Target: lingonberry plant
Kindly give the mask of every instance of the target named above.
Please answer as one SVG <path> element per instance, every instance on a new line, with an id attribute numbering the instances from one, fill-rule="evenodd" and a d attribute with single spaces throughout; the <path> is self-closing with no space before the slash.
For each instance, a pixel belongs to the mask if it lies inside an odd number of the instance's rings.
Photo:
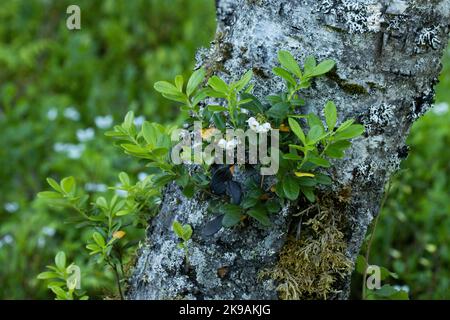
<path id="1" fill-rule="evenodd" d="M 88 298 L 84 291 L 80 290 L 81 272 L 80 268 L 76 264 L 72 263 L 67 266 L 66 261 L 66 254 L 60 250 L 55 257 L 55 265 L 47 266 L 50 271 L 43 272 L 38 275 L 37 279 L 51 281 L 48 283 L 48 287 L 55 295 L 57 300 L 87 300 Z"/>
<path id="2" fill-rule="evenodd" d="M 272 71 L 284 81 L 286 90 L 259 99 L 252 94 L 252 71 L 248 71 L 239 79 L 228 83 L 216 76 L 205 79 L 206 71 L 202 68 L 193 73 L 186 84 L 182 76 L 175 77 L 174 83 L 163 81 L 155 83 L 155 89 L 168 99 L 180 104 L 182 110 L 189 112 L 191 116 L 185 126 L 190 129 L 197 120 L 203 125 L 200 134 L 202 147 L 210 142 L 229 152 L 233 152 L 238 143 L 235 139 L 211 138 L 213 129 L 223 134 L 230 129 L 248 129 L 258 133 L 268 133 L 278 129 L 280 134 L 278 163 L 279 167 L 274 179 L 266 179 L 256 171 L 261 168 L 261 163 L 241 165 L 231 164 L 218 164 L 206 157 L 200 163 L 184 165 L 172 162 L 170 150 L 175 147 L 171 137 L 176 127 L 147 122 L 138 130 L 134 123 L 134 114 L 129 111 L 123 122 L 106 134 L 117 140 L 117 144 L 127 154 L 146 161 L 149 175 L 144 181 L 133 184 L 126 173 L 120 173 L 120 189 L 128 192 L 125 200 L 113 195 L 109 200 L 101 196 L 91 203 L 88 196 L 76 190 L 74 178 L 64 178 L 60 184 L 51 179 L 47 180 L 54 191 L 43 192 L 39 195 L 54 204 L 70 208 L 79 213 L 79 223 L 92 228 L 92 241 L 86 246 L 91 255 L 98 257 L 98 261 L 110 266 L 116 276 L 119 292 L 122 297 L 121 282 L 123 275 L 123 256 L 132 239 L 125 241 L 125 227 L 144 225 L 143 221 L 156 214 L 161 200 L 161 193 L 166 184 L 174 182 L 186 197 L 192 197 L 201 192 L 208 193 L 209 209 L 215 216 L 200 230 L 204 236 L 211 236 L 223 227 L 230 228 L 249 218 L 257 220 L 262 227 L 270 227 L 272 215 L 277 214 L 286 203 L 304 201 L 314 202 L 316 189 L 320 185 L 328 185 L 332 182 L 325 169 L 333 165 L 330 160 L 344 157 L 346 149 L 351 146 L 350 140 L 364 133 L 364 127 L 350 119 L 338 124 L 337 107 L 329 100 L 324 107 L 324 122 L 316 113 L 303 114 L 300 108 L 306 104 L 300 92 L 310 87 L 313 80 L 331 70 L 335 64 L 333 60 L 325 60 L 319 63 L 312 56 L 306 59 L 302 69 L 289 52 L 280 50 L 278 57 L 281 66 L 274 67 Z M 187 261 L 187 242 L 191 237 L 193 228 L 175 221 L 172 226 L 176 236 L 181 239 L 180 248 L 185 251 Z M 189 160 L 192 151 L 189 147 L 183 154 Z M 244 172 L 238 180 L 235 172 Z"/>
<path id="3" fill-rule="evenodd" d="M 185 251 L 185 258 L 188 263 L 188 253 L 189 255 L 188 246 L 188 242 L 191 238 L 193 232 L 192 228 L 189 224 L 185 224 L 183 225 L 179 222 L 175 220 L 172 225 L 172 228 L 174 232 L 181 241 L 177 246 Z"/>

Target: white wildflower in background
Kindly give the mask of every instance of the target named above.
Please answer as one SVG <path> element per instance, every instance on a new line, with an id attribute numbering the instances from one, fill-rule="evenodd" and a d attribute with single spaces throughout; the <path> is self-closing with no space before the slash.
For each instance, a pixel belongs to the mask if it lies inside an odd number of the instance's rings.
<path id="1" fill-rule="evenodd" d="M 4 205 L 4 208 L 7 212 L 12 213 L 16 212 L 19 208 L 19 204 L 16 202 L 9 202 Z"/>
<path id="2" fill-rule="evenodd" d="M 11 235 L 7 234 L 4 237 L 0 238 L 0 248 L 4 247 L 3 246 L 12 244 L 14 241 L 13 237 Z"/>
<path id="3" fill-rule="evenodd" d="M 84 151 L 85 147 L 86 146 L 79 144 L 81 145 L 71 145 L 67 151 L 67 154 L 70 159 L 79 159 Z"/>
<path id="4" fill-rule="evenodd" d="M 248 126 L 249 124 L 250 129 L 258 133 L 266 133 L 271 130 L 271 126 L 268 122 L 261 124 L 253 117 L 252 117 L 247 120 Z"/>
<path id="5" fill-rule="evenodd" d="M 64 117 L 70 120 L 77 121 L 81 120 L 80 119 L 80 115 L 78 111 L 73 107 L 69 107 L 64 110 Z"/>
<path id="6" fill-rule="evenodd" d="M 143 116 L 139 116 L 134 119 L 134 124 L 138 127 L 142 126 L 143 122 L 145 121 L 145 117 Z"/>
<path id="7" fill-rule="evenodd" d="M 44 226 L 41 231 L 43 234 L 49 237 L 53 237 L 55 235 L 56 231 L 56 229 L 52 227 L 48 226 Z"/>
<path id="8" fill-rule="evenodd" d="M 43 248 L 45 246 L 46 242 L 46 241 L 45 237 L 41 236 L 39 238 L 38 236 L 37 243 L 37 247 L 39 248 Z"/>
<path id="9" fill-rule="evenodd" d="M 224 149 L 229 151 L 234 149 L 238 144 L 238 140 L 236 139 L 235 139 L 228 141 L 224 139 L 220 139 L 217 144 L 220 148 Z"/>
<path id="10" fill-rule="evenodd" d="M 448 112 L 449 108 L 449 107 L 448 103 L 444 102 L 436 104 L 435 104 L 432 109 L 434 113 L 438 115 L 442 115 Z"/>
<path id="11" fill-rule="evenodd" d="M 66 150 L 66 144 L 57 142 L 57 143 L 54 144 L 53 148 L 55 152 L 65 152 Z"/>
<path id="12" fill-rule="evenodd" d="M 87 128 L 85 129 L 78 129 L 76 132 L 77 137 L 80 142 L 86 142 L 91 140 L 94 138 L 95 134 L 94 130 L 91 128 Z"/>
<path id="13" fill-rule="evenodd" d="M 395 285 L 393 286 L 395 290 L 400 291 L 404 291 L 408 293 L 410 292 L 410 290 L 409 286 L 405 285 L 399 286 L 401 285 Z"/>
<path id="14" fill-rule="evenodd" d="M 148 174 L 144 172 L 140 172 L 139 174 L 138 172 L 138 177 L 139 181 L 141 181 L 145 180 L 148 176 Z"/>
<path id="15" fill-rule="evenodd" d="M 111 127 L 113 123 L 113 117 L 110 115 L 106 115 L 104 116 L 99 116 L 95 117 L 95 122 L 96 126 L 100 129 L 107 129 Z"/>
<path id="16" fill-rule="evenodd" d="M 107 187 L 105 184 L 101 184 L 88 182 L 88 183 L 85 184 L 84 189 L 89 192 L 105 192 L 107 191 Z"/>
<path id="17" fill-rule="evenodd" d="M 128 192 L 126 190 L 116 189 L 115 192 L 117 196 L 122 197 L 124 198 L 128 196 Z M 116 187 L 120 187 L 121 185 L 122 184 L 118 183 L 117 182 Z"/>
<path id="18" fill-rule="evenodd" d="M 56 108 L 52 108 L 47 111 L 47 116 L 48 120 L 53 121 L 57 118 L 58 114 L 58 110 Z"/>
<path id="19" fill-rule="evenodd" d="M 64 153 L 71 159 L 79 159 L 84 151 L 85 147 L 83 144 L 77 144 L 79 145 L 73 144 L 58 143 L 60 142 L 54 144 L 54 151 L 60 153 Z"/>
<path id="20" fill-rule="evenodd" d="M 4 236 L 3 239 L 4 243 L 8 244 L 12 244 L 14 241 L 13 237 L 9 234 L 8 234 Z"/>

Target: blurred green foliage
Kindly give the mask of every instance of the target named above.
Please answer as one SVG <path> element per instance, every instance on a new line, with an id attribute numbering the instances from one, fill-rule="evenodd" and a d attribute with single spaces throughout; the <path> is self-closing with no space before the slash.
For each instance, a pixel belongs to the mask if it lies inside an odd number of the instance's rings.
<path id="1" fill-rule="evenodd" d="M 126 170 L 135 181 L 143 174 L 143 166 L 122 155 L 103 134 L 112 121 L 118 123 L 129 109 L 151 121 L 173 121 L 170 104 L 153 91 L 154 81 L 173 78 L 176 74 L 189 73 L 193 66 L 195 50 L 214 38 L 214 0 L 106 0 L 102 1 L 76 0 L 82 11 L 81 31 L 68 31 L 65 24 L 67 6 L 74 3 L 68 0 L 6 0 L 0 7 L 0 179 L 0 298 L 52 298 L 51 293 L 35 279 L 60 249 L 65 251 L 69 259 L 81 267 L 83 288 L 94 298 L 110 294 L 113 289 L 112 274 L 87 261 L 85 243 L 91 235 L 64 223 L 69 213 L 61 210 L 49 210 L 45 204 L 35 198 L 36 193 L 47 188 L 45 177 L 52 176 L 58 180 L 64 176 L 75 175 L 79 184 L 92 193 L 106 194 L 105 185 L 114 185 L 119 171 Z M 391 284 L 408 286 L 411 299 L 450 298 L 450 250 L 448 240 L 450 225 L 450 153 L 447 148 L 450 143 L 450 50 L 444 60 L 444 69 L 437 90 L 437 105 L 414 125 L 407 143 L 411 146 L 410 156 L 402 164 L 403 169 L 392 182 L 392 188 L 377 228 L 369 263 L 381 265 L 398 274 L 398 278 Z"/>
<path id="2" fill-rule="evenodd" d="M 435 107 L 414 124 L 407 142 L 410 148 L 409 156 L 401 165 L 402 170 L 393 178 L 391 190 L 386 204 L 381 214 L 371 252 L 371 263 L 381 265 L 398 274 L 399 278 L 397 284 L 409 288 L 410 299 L 450 299 L 450 245 L 449 241 L 450 227 L 450 135 L 450 47 L 444 58 L 444 68 L 440 77 L 440 82 L 436 89 L 437 93 Z"/>
<path id="3" fill-rule="evenodd" d="M 176 74 L 189 73 L 193 69 L 195 51 L 202 46 L 207 46 L 214 36 L 215 26 L 214 1 L 210 0 L 106 0 L 102 1 L 76 0 L 81 9 L 81 30 L 69 31 L 66 27 L 66 8 L 75 1 L 19 0 L 6 0 L 0 6 L 0 178 L 0 298 L 52 298 L 51 294 L 35 277 L 50 264 L 57 251 L 62 250 L 82 269 L 82 285 L 92 297 L 110 294 L 113 285 L 112 274 L 87 261 L 86 241 L 90 235 L 64 223 L 71 211 L 50 210 L 41 202 L 35 199 L 36 193 L 47 188 L 44 177 L 51 176 L 58 180 L 65 176 L 74 175 L 79 183 L 92 193 L 105 194 L 106 185 L 115 185 L 119 171 L 126 170 L 135 180 L 144 167 L 124 156 L 113 145 L 112 140 L 104 136 L 104 132 L 114 123 L 121 121 L 128 110 L 134 110 L 140 123 L 145 118 L 152 121 L 173 121 L 178 112 L 171 112 L 169 103 L 154 92 L 153 85 L 157 80 L 173 78 Z"/>
<path id="4" fill-rule="evenodd" d="M 450 152 L 448 147 L 450 143 L 450 46 L 444 55 L 443 68 L 436 90 L 436 102 L 433 108 L 414 124 L 407 142 L 410 149 L 408 158 L 402 162 L 400 171 L 392 178 L 390 191 L 376 228 L 369 263 L 382 266 L 397 274 L 398 279 L 388 281 L 399 289 L 408 291 L 410 299 L 450 299 L 450 245 L 449 241 L 450 219 Z M 353 298 L 360 298 L 360 278 L 355 271 L 353 286 Z"/>

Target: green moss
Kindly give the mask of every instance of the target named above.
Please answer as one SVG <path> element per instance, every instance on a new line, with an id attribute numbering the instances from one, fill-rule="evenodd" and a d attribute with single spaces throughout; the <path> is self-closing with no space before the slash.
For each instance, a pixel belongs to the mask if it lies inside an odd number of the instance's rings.
<path id="1" fill-rule="evenodd" d="M 252 70 L 255 75 L 256 76 L 257 76 L 264 79 L 268 79 L 269 77 L 265 72 L 263 69 L 255 67 L 253 67 Z"/>
<path id="2" fill-rule="evenodd" d="M 247 0 L 247 3 L 250 5 L 260 5 L 262 4 L 262 0 Z"/>
<path id="3" fill-rule="evenodd" d="M 329 30 L 332 31 L 340 33 L 347 33 L 344 29 L 337 27 L 329 25 L 325 25 L 324 27 Z"/>
<path id="4" fill-rule="evenodd" d="M 386 92 L 386 89 L 377 84 L 373 82 L 367 82 L 367 84 L 371 90 L 378 90 L 382 92 Z"/>
<path id="5" fill-rule="evenodd" d="M 352 83 L 345 80 L 339 77 L 335 70 L 330 71 L 326 76 L 333 81 L 345 92 L 352 95 L 359 94 L 368 94 L 368 92 L 366 88 L 358 84 Z"/>
<path id="6" fill-rule="evenodd" d="M 224 42 L 225 34 L 221 32 L 218 32 L 215 39 L 212 43 L 212 46 L 214 46 L 213 54 L 209 57 L 207 61 L 205 61 L 206 75 L 207 78 L 220 71 L 221 72 L 228 73 L 224 66 L 226 61 L 232 58 L 233 49 L 233 45 L 228 42 Z"/>
<path id="7" fill-rule="evenodd" d="M 277 288 L 280 298 L 287 300 L 310 299 L 328 299 L 335 296 L 337 284 L 350 274 L 352 267 L 352 263 L 345 254 L 346 250 L 346 244 L 343 233 L 338 228 L 339 223 L 336 219 L 336 212 L 330 209 L 324 210 L 318 209 L 315 215 L 302 224 L 302 235 L 299 240 L 294 237 L 289 237 L 280 254 L 279 260 L 275 268 L 271 270 L 264 270 L 260 272 L 260 277 L 268 277 L 276 280 L 279 284 Z"/>

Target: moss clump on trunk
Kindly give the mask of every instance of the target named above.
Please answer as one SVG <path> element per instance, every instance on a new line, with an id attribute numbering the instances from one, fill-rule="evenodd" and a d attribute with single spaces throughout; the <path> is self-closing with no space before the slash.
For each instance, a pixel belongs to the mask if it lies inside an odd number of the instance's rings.
<path id="1" fill-rule="evenodd" d="M 330 299 L 338 293 L 336 286 L 349 275 L 353 267 L 351 261 L 346 255 L 347 248 L 344 233 L 339 230 L 336 212 L 330 209 L 322 210 L 316 205 L 314 216 L 302 218 L 301 236 L 298 240 L 293 236 L 289 237 L 281 252 L 278 263 L 274 269 L 260 272 L 260 277 L 270 277 L 279 283 L 277 288 L 280 298 L 286 300 L 309 299 Z M 306 222 L 302 222 L 306 218 Z"/>

